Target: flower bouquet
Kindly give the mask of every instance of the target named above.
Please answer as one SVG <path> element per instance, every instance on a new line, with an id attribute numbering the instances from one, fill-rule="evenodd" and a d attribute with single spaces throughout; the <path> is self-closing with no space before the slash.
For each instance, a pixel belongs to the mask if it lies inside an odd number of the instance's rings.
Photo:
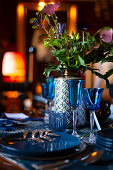
<path id="1" fill-rule="evenodd" d="M 90 70 L 92 73 L 106 81 L 106 87 L 109 87 L 109 84 L 108 77 L 113 74 L 113 69 L 111 69 L 103 75 L 99 72 L 99 69 L 94 67 L 94 63 L 101 62 L 101 65 L 102 64 L 106 62 L 113 62 L 113 44 L 112 35 L 113 31 L 111 27 L 106 27 L 102 28 L 99 30 L 93 35 L 92 35 L 88 32 L 86 27 L 82 27 L 78 32 L 72 32 L 71 36 L 69 36 L 66 30 L 66 24 L 64 23 L 62 24 L 58 22 L 58 18 L 55 13 L 60 4 L 57 2 L 53 3 L 55 4 L 46 4 L 42 10 L 37 12 L 35 17 L 30 20 L 30 24 L 32 22 L 34 30 L 36 28 L 45 30 L 47 36 L 44 40 L 44 46 L 46 47 L 50 47 L 54 56 L 55 56 L 58 61 L 58 65 L 51 64 L 49 63 L 47 68 L 45 69 L 44 74 L 49 77 L 50 72 L 53 71 L 62 71 L 62 69 L 73 69 L 77 70 L 82 69 L 83 71 Z M 49 26 L 49 30 L 47 24 L 47 22 Z M 40 36 L 44 36 L 46 35 L 42 35 Z"/>

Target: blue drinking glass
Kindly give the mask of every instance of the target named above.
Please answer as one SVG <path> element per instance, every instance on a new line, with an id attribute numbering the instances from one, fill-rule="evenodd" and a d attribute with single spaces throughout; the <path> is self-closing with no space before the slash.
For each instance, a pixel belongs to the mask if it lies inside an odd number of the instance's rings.
<path id="1" fill-rule="evenodd" d="M 46 98 L 51 101 L 54 99 L 55 95 L 55 82 L 53 78 L 50 78 L 46 79 Z"/>
<path id="2" fill-rule="evenodd" d="M 42 96 L 48 100 L 48 110 L 50 110 L 51 106 L 51 104 L 55 96 L 55 82 L 53 78 L 48 78 L 47 80 L 46 78 L 46 83 L 43 83 L 41 84 L 42 88 Z"/>
<path id="3" fill-rule="evenodd" d="M 45 99 L 46 97 L 46 84 L 44 83 L 41 84 L 42 90 L 42 95 Z"/>
<path id="4" fill-rule="evenodd" d="M 77 136 L 79 136 L 77 132 L 76 123 L 77 125 L 77 117 L 78 109 L 81 103 L 81 92 L 83 81 L 84 80 L 74 79 L 70 79 L 68 80 L 69 88 L 69 99 L 70 105 L 73 109 L 73 130 L 72 135 Z"/>
<path id="5" fill-rule="evenodd" d="M 83 88 L 82 90 L 84 101 L 84 105 L 85 103 L 86 109 L 88 109 L 90 112 L 90 122 L 91 132 L 89 138 L 86 138 L 84 141 L 87 143 L 95 143 L 95 136 L 93 132 L 94 126 L 94 117 L 95 111 L 99 109 L 101 99 L 102 93 L 104 90 L 103 88 Z"/>

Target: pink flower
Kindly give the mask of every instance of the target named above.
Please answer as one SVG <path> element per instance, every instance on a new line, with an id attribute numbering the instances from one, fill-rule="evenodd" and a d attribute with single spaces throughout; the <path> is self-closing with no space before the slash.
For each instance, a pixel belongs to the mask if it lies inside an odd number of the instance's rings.
<path id="1" fill-rule="evenodd" d="M 45 5 L 43 9 L 40 11 L 44 12 L 50 16 L 54 14 L 56 10 L 59 6 L 60 5 L 59 2 L 55 2 L 54 4 L 49 4 Z"/>
<path id="2" fill-rule="evenodd" d="M 113 32 L 111 27 L 110 29 L 104 29 L 100 31 L 100 37 L 102 40 L 103 41 L 107 43 L 111 42 L 112 40 L 112 36 Z"/>

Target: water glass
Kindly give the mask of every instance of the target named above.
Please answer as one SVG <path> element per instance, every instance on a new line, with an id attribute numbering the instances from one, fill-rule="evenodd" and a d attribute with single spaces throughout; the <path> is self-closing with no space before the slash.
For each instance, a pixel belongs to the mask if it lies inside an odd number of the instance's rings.
<path id="1" fill-rule="evenodd" d="M 59 131 L 60 130 L 65 131 L 66 130 L 67 118 L 67 113 L 58 113 L 54 111 L 49 111 L 49 128 L 52 130 L 58 130 Z"/>

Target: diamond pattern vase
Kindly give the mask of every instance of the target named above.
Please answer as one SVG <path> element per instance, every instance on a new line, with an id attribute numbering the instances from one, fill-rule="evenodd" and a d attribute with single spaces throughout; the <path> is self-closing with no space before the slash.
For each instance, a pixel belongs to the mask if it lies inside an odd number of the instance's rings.
<path id="1" fill-rule="evenodd" d="M 67 127 L 68 129 L 72 129 L 73 125 L 73 110 L 70 105 L 69 100 L 69 91 L 68 80 L 67 82 L 68 78 L 69 77 L 60 77 L 55 79 L 55 106 L 54 104 L 56 112 L 58 112 L 59 114 L 59 112 L 63 113 L 67 112 Z M 85 106 L 83 102 L 83 99 L 82 101 L 78 112 L 78 117 L 77 126 L 80 127 L 84 126 L 86 123 L 86 113 Z M 76 79 L 76 77 L 72 77 L 72 79 Z M 70 77 L 69 79 L 71 79 Z"/>

